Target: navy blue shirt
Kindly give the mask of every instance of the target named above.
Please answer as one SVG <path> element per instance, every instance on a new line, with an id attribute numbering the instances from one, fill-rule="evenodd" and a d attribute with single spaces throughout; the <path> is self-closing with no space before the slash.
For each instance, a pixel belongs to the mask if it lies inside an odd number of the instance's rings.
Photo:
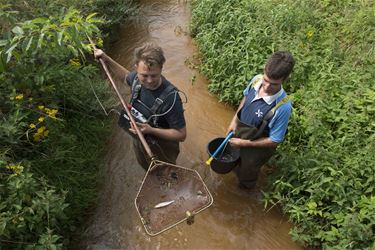
<path id="1" fill-rule="evenodd" d="M 176 91 L 172 91 L 167 97 L 162 104 L 160 108 L 157 112 L 157 114 L 165 114 L 158 117 L 158 126 L 162 128 L 168 128 L 179 129 L 184 128 L 186 124 L 183 112 L 184 112 L 182 102 L 178 92 L 176 96 Z M 154 103 L 155 99 L 159 97 L 170 83 L 166 78 L 162 76 L 162 82 L 160 86 L 156 89 L 152 90 L 146 88 L 141 84 L 141 89 L 138 98 L 136 98 L 140 101 L 133 101 L 133 107 L 143 114 L 147 119 L 153 114 L 150 110 Z M 134 80 L 137 75 L 137 72 L 130 72 L 127 77 L 126 81 L 129 86 L 132 86 Z"/>

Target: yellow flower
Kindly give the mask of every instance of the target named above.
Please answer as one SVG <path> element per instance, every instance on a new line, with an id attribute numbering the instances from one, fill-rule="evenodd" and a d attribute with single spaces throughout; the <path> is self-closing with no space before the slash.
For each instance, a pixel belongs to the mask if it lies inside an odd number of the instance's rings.
<path id="1" fill-rule="evenodd" d="M 38 108 L 39 109 L 41 110 L 45 108 L 44 107 L 43 105 L 39 105 Z"/>
<path id="2" fill-rule="evenodd" d="M 36 125 L 32 123 L 28 126 L 31 128 L 36 128 Z"/>
<path id="3" fill-rule="evenodd" d="M 20 94 L 16 96 L 15 99 L 18 100 L 22 100 L 24 98 L 23 94 Z"/>
<path id="4" fill-rule="evenodd" d="M 49 130 L 45 130 L 47 131 L 44 131 L 43 136 L 46 137 L 48 136 L 49 132 Z"/>
<path id="5" fill-rule="evenodd" d="M 314 32 L 312 31 L 308 31 L 307 33 L 307 37 L 310 38 L 314 35 Z"/>
<path id="6" fill-rule="evenodd" d="M 41 127 L 37 129 L 37 134 L 42 134 L 46 129 L 46 127 L 44 126 Z"/>
<path id="7" fill-rule="evenodd" d="M 38 120 L 39 122 L 43 122 L 45 118 L 43 117 L 39 117 Z"/>
<path id="8" fill-rule="evenodd" d="M 23 166 L 19 165 L 9 165 L 5 167 L 7 168 L 6 169 L 10 170 L 11 171 L 15 174 L 18 175 L 22 173 L 24 168 Z"/>
<path id="9" fill-rule="evenodd" d="M 51 110 L 47 110 L 47 112 L 48 116 L 55 119 L 56 117 L 56 115 L 58 111 L 57 109 L 53 109 Z"/>
<path id="10" fill-rule="evenodd" d="M 40 141 L 40 134 L 37 133 L 33 135 L 33 140 L 36 142 Z"/>
<path id="11" fill-rule="evenodd" d="M 78 68 L 81 64 L 80 65 L 80 60 L 78 58 L 74 58 L 69 60 L 69 64 L 73 65 L 71 66 L 77 66 Z"/>

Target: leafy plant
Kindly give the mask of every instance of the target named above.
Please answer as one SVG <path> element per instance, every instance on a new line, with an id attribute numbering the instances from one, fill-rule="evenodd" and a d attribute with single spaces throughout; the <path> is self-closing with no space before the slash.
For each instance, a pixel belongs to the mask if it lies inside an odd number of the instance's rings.
<path id="1" fill-rule="evenodd" d="M 0 212 L 4 212 L 0 225 L 1 246 L 13 249 L 56 249 L 65 248 L 72 244 L 72 236 L 80 230 L 86 209 L 94 204 L 96 197 L 96 191 L 103 143 L 110 132 L 111 121 L 104 116 L 95 95 L 102 101 L 105 108 L 115 105 L 111 91 L 101 78 L 97 70 L 86 58 L 91 51 L 87 36 L 95 37 L 101 43 L 101 33 L 98 26 L 104 27 L 111 22 L 98 17 L 105 13 L 89 14 L 96 10 L 96 2 L 88 1 L 41 1 L 37 0 L 25 1 L 16 0 L 0 6 L 1 39 L 0 46 L 0 161 L 5 167 L 1 171 L 1 192 Z M 42 208 L 21 199 L 30 196 L 42 204 Z M 23 216 L 22 223 L 8 223 L 11 218 L 17 217 L 21 212 Z M 22 171 L 15 165 L 9 165 L 11 162 L 21 162 L 23 167 Z M 19 200 L 19 207 L 11 207 L 13 199 Z M 39 213 L 31 211 L 29 207 L 40 209 Z M 54 210 L 45 212 L 45 207 Z M 25 187 L 31 184 L 30 191 Z M 127 3 L 130 7 L 130 1 L 122 1 Z M 55 205 L 61 209 L 56 211 Z M 10 193 L 11 188 L 16 194 Z M 115 11 L 111 14 L 121 14 Z"/>
<path id="2" fill-rule="evenodd" d="M 373 218 L 368 216 L 373 210 L 373 199 L 375 195 L 374 163 L 375 115 L 373 107 L 375 90 L 373 66 L 375 62 L 373 41 L 375 40 L 374 19 L 374 3 L 370 1 L 305 1 L 273 0 L 231 1 L 213 0 L 211 1 L 193 1 L 192 32 L 198 44 L 202 63 L 201 70 L 210 79 L 209 90 L 218 94 L 221 101 L 238 104 L 242 97 L 242 91 L 254 75 L 261 72 L 267 58 L 273 51 L 284 50 L 291 51 L 297 62 L 290 81 L 283 85 L 292 99 L 294 108 L 286 140 L 278 150 L 279 154 L 273 159 L 272 164 L 277 165 L 278 169 L 271 178 L 271 189 L 265 198 L 266 204 L 281 204 L 295 226 L 291 231 L 292 237 L 303 245 L 320 248 L 353 249 L 372 249 L 375 243 Z"/>
<path id="3" fill-rule="evenodd" d="M 53 187 L 49 186 L 43 178 L 35 178 L 28 170 L 32 167 L 28 164 L 21 165 L 19 164 L 7 164 L 2 157 L 0 169 L 0 225 L 1 245 L 14 249 L 14 247 L 27 248 L 44 247 L 50 249 L 62 246 L 58 242 L 61 236 L 52 230 L 67 221 L 64 210 L 69 206 L 65 202 L 65 192 L 59 193 Z"/>

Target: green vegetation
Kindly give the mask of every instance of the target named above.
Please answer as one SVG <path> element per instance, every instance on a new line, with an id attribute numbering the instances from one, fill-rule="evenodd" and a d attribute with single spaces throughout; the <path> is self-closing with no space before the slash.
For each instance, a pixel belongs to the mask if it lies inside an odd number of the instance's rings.
<path id="1" fill-rule="evenodd" d="M 279 168 L 272 177 L 272 189 L 266 196 L 266 204 L 281 204 L 284 210 L 289 216 L 294 225 L 291 234 L 293 239 L 306 246 L 330 249 L 375 249 L 375 243 L 375 85 L 375 57 L 374 53 L 375 31 L 375 1 L 289 0 L 207 0 L 193 1 L 192 32 L 198 44 L 202 62 L 201 70 L 210 80 L 209 90 L 218 94 L 221 101 L 237 104 L 248 81 L 256 74 L 261 72 L 266 59 L 275 50 L 290 50 L 298 61 L 290 81 L 284 87 L 293 99 L 294 109 L 287 138 L 273 162 Z"/>
<path id="2" fill-rule="evenodd" d="M 110 132 L 111 122 L 104 114 L 96 100 L 93 90 L 106 108 L 114 104 L 111 90 L 98 74 L 98 69 L 87 61 L 87 55 L 92 58 L 87 35 L 95 38 L 97 43 L 102 45 L 100 28 L 108 30 L 110 26 L 122 21 L 133 9 L 130 0 L 118 1 L 103 0 L 93 1 L 45 1 L 35 0 L 27 1 L 15 0 L 0 4 L 0 197 L 0 249 L 46 249 L 67 248 L 72 242 L 72 236 L 78 233 L 89 207 L 94 204 L 97 193 L 98 174 L 103 163 L 100 159 L 104 143 Z M 103 5 L 112 3 L 107 8 L 103 9 Z"/>

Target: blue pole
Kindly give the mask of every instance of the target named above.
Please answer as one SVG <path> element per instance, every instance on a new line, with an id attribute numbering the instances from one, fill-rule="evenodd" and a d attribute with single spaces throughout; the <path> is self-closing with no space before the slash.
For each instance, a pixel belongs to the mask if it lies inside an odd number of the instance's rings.
<path id="1" fill-rule="evenodd" d="M 216 155 L 222 150 L 224 146 L 227 142 L 234 134 L 234 133 L 232 130 L 226 137 L 220 145 L 211 156 L 206 162 L 207 165 L 210 165 L 211 163 L 211 162 Z"/>

